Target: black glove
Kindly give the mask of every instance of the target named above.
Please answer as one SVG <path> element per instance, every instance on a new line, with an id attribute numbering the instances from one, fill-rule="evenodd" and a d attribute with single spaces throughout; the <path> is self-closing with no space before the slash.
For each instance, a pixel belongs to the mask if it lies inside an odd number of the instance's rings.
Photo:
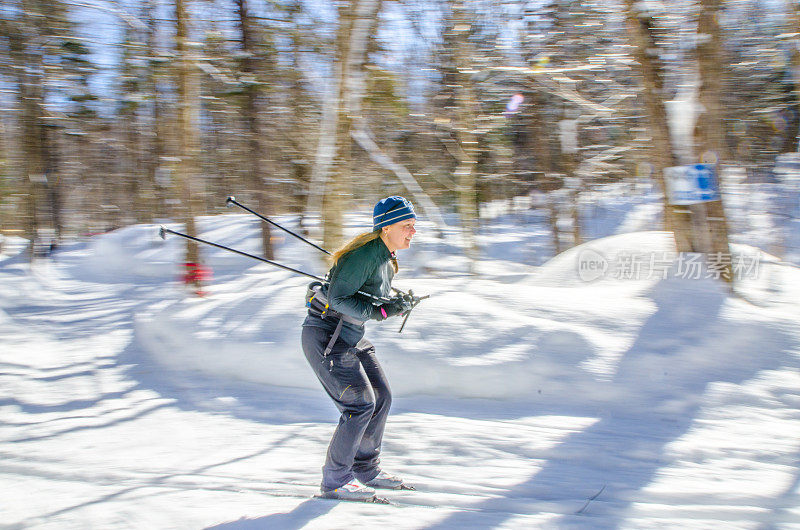
<path id="1" fill-rule="evenodd" d="M 390 317 L 402 314 L 409 310 L 414 306 L 411 298 L 407 296 L 406 297 L 398 296 L 393 298 L 388 302 L 379 306 L 375 307 L 375 317 L 379 322 Z"/>

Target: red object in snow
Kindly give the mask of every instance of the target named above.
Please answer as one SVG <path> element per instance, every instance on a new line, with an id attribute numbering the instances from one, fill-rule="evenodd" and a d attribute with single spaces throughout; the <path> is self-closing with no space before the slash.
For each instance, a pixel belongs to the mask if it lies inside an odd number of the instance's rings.
<path id="1" fill-rule="evenodd" d="M 203 284 L 210 282 L 212 278 L 212 272 L 211 268 L 197 263 L 188 262 L 184 264 L 185 268 L 185 271 L 183 275 L 183 282 L 187 285 L 195 285 L 197 288 L 195 292 L 200 296 L 204 296 L 205 292 L 201 288 Z"/>

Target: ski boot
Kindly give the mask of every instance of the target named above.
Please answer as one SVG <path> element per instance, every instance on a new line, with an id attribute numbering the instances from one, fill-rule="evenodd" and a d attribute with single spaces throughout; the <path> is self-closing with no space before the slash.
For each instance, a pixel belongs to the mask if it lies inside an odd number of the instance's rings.
<path id="1" fill-rule="evenodd" d="M 374 488 L 390 489 L 401 490 L 415 490 L 412 486 L 405 484 L 404 482 L 400 477 L 381 471 L 378 475 L 371 480 L 364 483 L 368 486 Z"/>
<path id="2" fill-rule="evenodd" d="M 354 501 L 371 502 L 375 497 L 375 490 L 360 484 L 355 479 L 338 488 L 332 490 L 322 491 L 319 496 L 320 498 L 340 500 Z"/>

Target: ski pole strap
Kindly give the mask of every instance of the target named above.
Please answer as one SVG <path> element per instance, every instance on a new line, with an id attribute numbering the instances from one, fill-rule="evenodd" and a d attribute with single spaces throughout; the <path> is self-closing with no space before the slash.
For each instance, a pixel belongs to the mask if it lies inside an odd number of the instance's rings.
<path id="1" fill-rule="evenodd" d="M 340 317 L 334 332 L 331 337 L 327 345 L 325 351 L 324 349 L 323 357 L 327 357 L 332 350 L 334 345 L 340 334 L 341 329 L 343 324 L 343 319 L 344 318 Z"/>

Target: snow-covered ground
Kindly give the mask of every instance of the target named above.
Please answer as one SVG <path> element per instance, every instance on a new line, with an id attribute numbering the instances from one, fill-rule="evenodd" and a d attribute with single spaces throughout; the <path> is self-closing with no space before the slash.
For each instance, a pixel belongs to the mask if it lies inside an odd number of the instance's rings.
<path id="1" fill-rule="evenodd" d="M 220 250 L 204 249 L 215 276 L 205 298 L 189 297 L 176 278 L 182 242 L 173 236 L 162 242 L 154 226 L 129 227 L 73 245 L 30 267 L 19 254 L 23 241 L 8 239 L 0 258 L 0 524 L 8 528 L 347 528 L 364 525 L 392 528 L 800 528 L 800 269 L 743 243 L 734 247 L 742 265 L 735 295 L 686 261 L 671 261 L 671 239 L 663 232 L 639 231 L 598 239 L 547 260 L 549 235 L 538 213 L 511 205 L 488 213 L 481 235 L 487 255 L 471 276 L 452 239 L 436 240 L 423 220 L 413 249 L 402 254 L 397 286 L 430 295 L 414 312 L 400 335 L 398 318 L 367 326 L 396 395 L 384 442 L 383 466 L 415 484 L 419 491 L 386 493 L 398 506 L 355 504 L 312 499 L 337 413 L 306 364 L 299 347 L 305 279 Z M 652 202 L 633 198 L 597 208 L 595 235 L 647 229 L 658 212 Z M 258 246 L 257 220 L 240 214 L 200 219 L 202 236 L 253 253 Z M 320 275 L 326 268 L 309 249 L 293 239 L 278 242 L 279 260 Z M 758 218 L 735 242 L 753 244 Z M 363 220 L 352 217 L 351 232 Z"/>

